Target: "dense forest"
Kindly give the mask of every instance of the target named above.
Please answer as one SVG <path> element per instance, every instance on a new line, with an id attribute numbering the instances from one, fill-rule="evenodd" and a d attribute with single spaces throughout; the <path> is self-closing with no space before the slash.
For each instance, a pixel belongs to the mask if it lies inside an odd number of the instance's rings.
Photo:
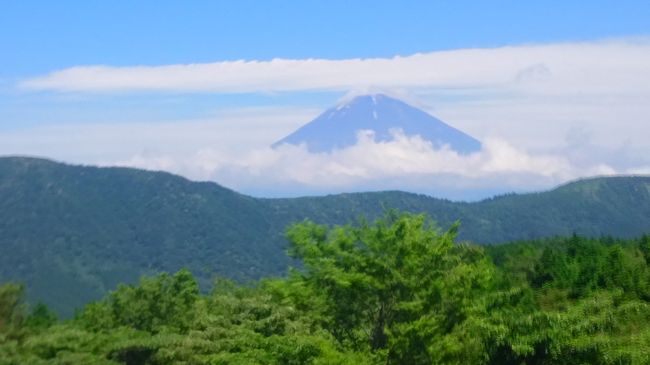
<path id="1" fill-rule="evenodd" d="M 382 218 L 345 225 L 321 225 L 305 219 L 287 229 L 288 249 L 295 265 L 288 276 L 241 284 L 222 278 L 215 279 L 210 293 L 202 293 L 195 277 L 188 270 L 143 277 L 137 285 L 121 285 L 101 299 L 86 305 L 70 319 L 61 321 L 43 304 L 26 307 L 23 287 L 17 283 L 0 286 L 0 364 L 422 364 L 650 364 L 650 239 L 647 235 L 636 239 L 586 238 L 576 235 L 492 246 L 477 246 L 457 239 L 458 224 L 441 230 L 425 215 L 388 211 Z"/>
<path id="2" fill-rule="evenodd" d="M 341 225 L 363 216 L 373 219 L 380 217 L 387 207 L 409 212 L 425 212 L 442 227 L 448 228 L 458 219 L 464 225 L 457 238 L 479 244 L 500 243 L 516 240 L 576 234 L 593 237 L 607 235 L 630 238 L 650 232 L 650 177 L 610 177 L 577 181 L 546 192 L 505 195 L 473 203 L 448 201 L 427 196 L 395 191 L 283 199 L 261 199 L 243 195 L 213 183 L 192 181 L 166 173 L 123 168 L 105 168 L 69 165 L 42 159 L 3 156 L 0 160 L 0 282 L 21 282 L 25 284 L 25 294 L 30 301 L 43 301 L 55 312 L 65 318 L 71 318 L 75 309 L 101 298 L 120 283 L 135 284 L 140 276 L 189 269 L 203 290 L 209 289 L 213 276 L 218 275 L 244 282 L 270 276 L 283 276 L 292 262 L 286 254 L 285 228 L 291 223 L 308 218 L 319 224 Z"/>

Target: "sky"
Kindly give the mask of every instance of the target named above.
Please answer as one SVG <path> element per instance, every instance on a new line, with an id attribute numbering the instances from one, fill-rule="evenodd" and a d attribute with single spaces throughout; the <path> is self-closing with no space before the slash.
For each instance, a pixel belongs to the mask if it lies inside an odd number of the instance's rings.
<path id="1" fill-rule="evenodd" d="M 240 1 L 93 1 L 7 1 L 0 4 L 0 155 L 24 155 L 44 157 L 68 163 L 141 168 L 170 171 L 194 180 L 209 180 L 254 196 L 293 196 L 369 190 L 397 189 L 462 200 L 478 199 L 502 192 L 543 190 L 584 176 L 650 173 L 650 32 L 650 2 L 644 1 Z M 484 142 L 483 150 L 469 157 L 436 148 L 416 136 L 397 135 L 393 142 L 379 142 L 362 133 L 355 147 L 318 155 L 296 145 L 273 149 L 268 146 L 354 94 L 385 92 L 418 107 Z"/>

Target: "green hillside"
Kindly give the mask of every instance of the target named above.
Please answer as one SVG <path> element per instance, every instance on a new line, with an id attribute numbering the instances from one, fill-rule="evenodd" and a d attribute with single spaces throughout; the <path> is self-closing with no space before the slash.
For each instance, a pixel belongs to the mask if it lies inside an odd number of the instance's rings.
<path id="1" fill-rule="evenodd" d="M 289 260 L 285 253 L 284 231 L 289 223 L 306 219 L 325 224 L 345 224 L 363 215 L 373 220 L 389 207 L 412 212 L 425 212 L 444 227 L 457 220 L 461 221 L 460 239 L 483 244 L 577 233 L 588 236 L 612 235 L 619 237 L 631 237 L 650 232 L 650 177 L 610 177 L 575 182 L 548 192 L 503 196 L 474 203 L 461 203 L 402 192 L 359 193 L 289 199 L 259 199 L 242 195 L 213 183 L 191 181 L 167 173 L 121 168 L 103 168 L 67 165 L 40 159 L 11 157 L 0 159 L 0 281 L 18 281 L 26 283 L 31 301 L 42 300 L 64 315 L 71 315 L 71 309 L 102 296 L 120 282 L 133 283 L 142 275 L 164 271 L 173 272 L 185 266 L 192 271 L 201 285 L 206 289 L 215 273 L 240 280 L 284 274 Z"/>
<path id="2" fill-rule="evenodd" d="M 268 278 L 243 285 L 219 277 L 210 291 L 201 292 L 194 276 L 187 270 L 144 277 L 136 285 L 120 285 L 102 299 L 87 304 L 72 318 L 60 321 L 44 306 L 25 306 L 23 287 L 14 283 L 0 284 L 0 365 L 49 364 L 163 365 L 167 364 L 398 365 L 466 364 L 487 365 L 562 365 L 585 364 L 614 365 L 648 365 L 650 358 L 650 236 L 633 239 L 559 237 L 484 247 L 456 242 L 457 225 L 441 232 L 425 215 L 391 211 L 376 221 L 332 227 L 306 221 L 292 225 L 288 231 L 288 254 L 303 265 L 283 278 Z"/>
<path id="3" fill-rule="evenodd" d="M 216 269 L 238 279 L 257 277 L 265 274 L 282 272 L 287 262 L 281 247 L 268 241 L 272 226 L 264 215 L 264 204 L 214 184 L 190 182 L 174 175 L 116 168 L 108 169 L 63 165 L 40 159 L 0 159 L 0 272 L 3 280 L 12 279 L 26 282 L 33 297 L 54 304 L 75 302 L 79 304 L 100 296 L 119 282 L 133 282 L 143 274 L 161 271 L 174 271 L 183 266 L 190 267 L 206 280 L 212 276 Z"/>

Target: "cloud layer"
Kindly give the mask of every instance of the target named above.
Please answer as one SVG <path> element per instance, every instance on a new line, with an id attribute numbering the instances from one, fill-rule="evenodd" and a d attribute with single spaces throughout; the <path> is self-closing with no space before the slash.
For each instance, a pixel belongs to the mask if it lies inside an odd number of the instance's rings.
<path id="1" fill-rule="evenodd" d="M 319 59 L 219 62 L 204 64 L 123 67 L 101 66 L 77 66 L 19 82 L 22 89 L 74 93 L 99 93 L 88 97 L 102 98 L 104 93 L 131 93 L 152 92 L 253 93 L 371 90 L 396 94 L 484 142 L 483 151 L 463 157 L 448 149 L 434 149 L 426 140 L 396 132 L 392 142 L 376 142 L 368 132 L 361 132 L 356 146 L 324 154 L 312 154 L 302 146 L 265 147 L 311 119 L 327 105 L 311 105 L 307 108 L 251 109 L 210 116 L 206 120 L 157 123 L 50 126 L 0 135 L 0 152 L 43 155 L 74 162 L 119 165 L 176 172 L 193 179 L 217 181 L 236 190 L 259 195 L 292 196 L 303 194 L 384 189 L 399 189 L 455 198 L 484 197 L 497 192 L 543 189 L 580 177 L 619 173 L 650 174 L 650 146 L 647 142 L 650 126 L 650 38 L 572 43 L 512 46 L 488 49 L 463 49 L 384 58 L 329 60 Z"/>
<path id="2" fill-rule="evenodd" d="M 422 53 L 404 57 L 332 60 L 322 59 L 275 59 L 268 61 L 232 61 L 201 64 L 186 64 L 159 66 L 114 67 L 108 66 L 83 66 L 73 67 L 23 81 L 20 86 L 27 89 L 84 92 L 163 91 L 237 93 L 319 90 L 342 91 L 364 87 L 399 88 L 471 89 L 475 91 L 526 92 L 540 95 L 549 94 L 650 94 L 650 39 L 637 39 L 576 43 L 516 46 L 487 49 L 468 49 Z"/>
<path id="3" fill-rule="evenodd" d="M 263 191 L 272 192 L 271 186 L 277 186 L 275 193 L 285 194 L 296 187 L 300 187 L 299 191 L 330 192 L 345 190 L 360 186 L 382 189 L 398 189 L 425 192 L 440 196 L 455 197 L 450 191 L 456 190 L 508 191 L 547 187 L 569 180 L 584 176 L 615 174 L 616 170 L 604 164 L 577 165 L 565 157 L 558 155 L 532 155 L 501 140 L 485 140 L 481 151 L 470 155 L 461 155 L 446 147 L 435 149 L 431 143 L 417 136 L 407 136 L 395 129 L 392 141 L 375 141 L 372 131 L 360 131 L 356 145 L 326 153 L 309 153 L 304 145 L 284 145 L 275 149 L 269 148 L 259 149 L 236 155 L 208 148 L 180 159 L 169 156 L 136 155 L 127 160 L 117 162 L 118 165 L 148 169 L 173 171 L 200 180 L 212 180 L 250 192 Z"/>
<path id="4" fill-rule="evenodd" d="M 592 144 L 588 131 L 578 129 L 568 135 L 566 143 L 560 137 L 560 146 L 546 151 L 530 151 L 502 138 L 483 138 L 483 148 L 478 154 L 460 155 L 449 149 L 436 149 L 428 142 L 417 136 L 407 136 L 395 129 L 393 141 L 384 142 L 375 141 L 371 132 L 360 131 L 356 145 L 329 153 L 309 153 L 304 146 L 285 145 L 275 149 L 267 147 L 280 136 L 315 116 L 317 110 L 267 108 L 224 112 L 210 120 L 185 121 L 161 123 L 77 124 L 44 127 L 0 133 L 0 154 L 22 154 L 44 156 L 70 162 L 111 166 L 116 165 L 173 172 L 195 180 L 215 181 L 238 191 L 259 196 L 291 196 L 356 191 L 398 189 L 456 199 L 478 199 L 497 193 L 546 189 L 575 178 L 616 173 L 648 174 L 650 165 L 647 150 L 610 149 Z"/>

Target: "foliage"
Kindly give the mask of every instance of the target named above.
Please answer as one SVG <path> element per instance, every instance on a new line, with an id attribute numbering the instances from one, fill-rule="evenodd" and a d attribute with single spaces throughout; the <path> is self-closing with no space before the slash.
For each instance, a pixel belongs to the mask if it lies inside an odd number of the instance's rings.
<path id="1" fill-rule="evenodd" d="M 293 226 L 287 234 L 292 245 L 290 254 L 304 263 L 305 271 L 300 277 L 312 292 L 325 296 L 323 311 L 327 319 L 325 327 L 341 345 L 358 350 L 378 352 L 383 351 L 389 362 L 414 364 L 433 357 L 445 358 L 447 351 L 456 349 L 468 345 L 455 330 L 461 328 L 470 313 L 476 311 L 475 304 L 491 285 L 491 267 L 482 255 L 468 253 L 472 248 L 452 245 L 457 226 L 441 235 L 423 215 L 416 216 L 393 213 L 371 225 L 364 223 L 357 227 L 343 226 L 329 232 L 326 227 L 307 222 Z"/>
<path id="2" fill-rule="evenodd" d="M 62 317 L 69 318 L 84 304 L 101 299 L 120 283 L 134 284 L 142 276 L 189 268 L 203 290 L 208 290 L 213 276 L 220 275 L 244 282 L 270 276 L 284 275 L 291 262 L 285 253 L 287 243 L 283 233 L 288 224 L 308 218 L 319 224 L 335 225 L 348 223 L 362 215 L 372 220 L 382 216 L 385 206 L 411 212 L 425 212 L 443 227 L 449 227 L 457 220 L 464 222 L 458 238 L 482 244 L 576 233 L 595 237 L 605 234 L 628 238 L 648 232 L 650 216 L 650 179 L 646 177 L 613 177 L 579 181 L 544 193 L 510 194 L 474 203 L 453 202 L 420 195 L 394 191 L 285 199 L 259 199 L 242 195 L 213 183 L 193 182 L 171 174 L 122 168 L 103 168 L 67 165 L 34 158 L 0 157 L 0 282 L 20 282 L 25 284 L 28 302 L 35 303 L 41 301 Z"/>
<path id="3" fill-rule="evenodd" d="M 392 211 L 372 223 L 362 220 L 358 224 L 330 227 L 307 221 L 293 225 L 288 229 L 289 252 L 299 265 L 285 278 L 265 279 L 245 286 L 219 277 L 208 294 L 201 294 L 196 278 L 187 270 L 142 278 L 137 285 L 121 285 L 103 299 L 86 305 L 73 319 L 58 322 L 45 305 L 36 305 L 30 312 L 23 303 L 23 287 L 6 283 L 0 290 L 0 365 L 29 364 L 373 364 L 650 364 L 650 298 L 648 294 L 648 238 L 622 240 L 608 237 L 590 239 L 574 236 L 483 247 L 454 242 L 458 225 L 440 231 L 426 216 Z"/>
<path id="4" fill-rule="evenodd" d="M 173 275 L 161 274 L 154 278 L 143 278 L 138 286 L 121 285 L 103 301 L 90 304 L 79 314 L 78 319 L 86 328 L 94 330 L 102 330 L 117 328 L 122 326 L 153 333 L 169 330 L 185 334 L 193 321 L 194 307 L 199 297 L 198 284 L 189 271 L 182 270 Z"/>
<path id="5" fill-rule="evenodd" d="M 0 335 L 8 336 L 13 335 L 15 331 L 21 327 L 24 319 L 24 313 L 23 294 L 24 288 L 20 285 L 10 283 L 0 286 Z"/>

